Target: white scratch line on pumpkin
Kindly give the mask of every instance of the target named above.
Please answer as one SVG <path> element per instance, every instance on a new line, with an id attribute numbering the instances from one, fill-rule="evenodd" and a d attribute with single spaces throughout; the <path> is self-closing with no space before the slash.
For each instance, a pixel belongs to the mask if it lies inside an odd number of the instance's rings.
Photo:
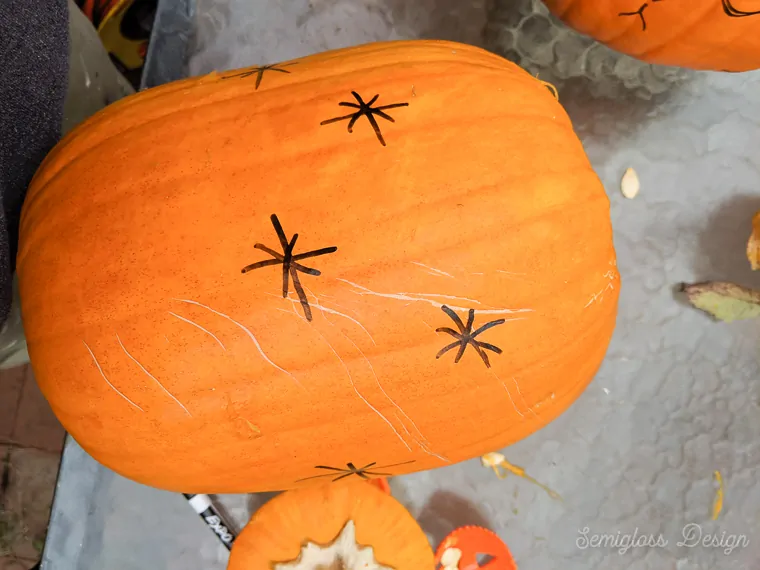
<path id="1" fill-rule="evenodd" d="M 349 316 L 321 304 L 318 297 L 307 287 L 304 288 L 314 297 L 314 307 L 318 308 L 322 312 L 325 319 L 330 325 L 334 326 L 334 323 L 328 319 L 324 313 L 334 314 L 345 318 L 353 322 L 365 332 L 375 346 L 376 344 L 374 339 L 367 329 L 357 320 Z M 300 306 L 300 301 L 289 296 L 284 298 L 291 302 L 291 306 L 295 309 L 296 306 Z M 282 298 L 280 296 L 269 293 L 264 293 L 274 297 Z"/>
<path id="2" fill-rule="evenodd" d="M 116 334 L 116 338 L 126 355 L 138 365 L 146 375 L 147 375 L 171 398 L 186 412 L 188 416 L 192 417 L 192 416 L 185 406 L 172 394 L 161 384 L 159 380 L 148 371 L 135 357 L 130 354 L 124 346 L 120 339 L 118 334 Z"/>
<path id="3" fill-rule="evenodd" d="M 531 407 L 527 405 L 527 403 L 524 398 L 519 387 L 519 385 L 517 381 L 513 375 L 512 379 L 513 383 L 514 383 L 523 405 L 525 406 L 534 417 L 537 417 L 537 415 Z"/>
<path id="4" fill-rule="evenodd" d="M 447 458 L 437 454 L 431 451 L 426 443 L 421 442 L 409 432 L 404 423 L 398 416 L 399 415 L 394 411 L 394 417 L 398 420 L 405 432 L 420 448 L 423 452 L 439 459 L 447 463 L 451 463 L 451 461 Z"/>
<path id="5" fill-rule="evenodd" d="M 410 433 L 405 424 L 394 411 L 394 415 L 408 436 L 426 453 L 436 457 L 446 462 L 450 462 L 448 459 L 434 453 L 429 450 L 429 442 L 419 429 L 414 421 L 389 395 L 381 384 L 372 364 L 370 360 L 356 343 L 347 335 L 338 328 L 338 332 L 348 340 L 356 349 L 366 361 L 370 369 L 378 387 L 387 400 L 411 423 L 418 435 L 424 441 L 420 442 L 415 436 Z M 307 288 L 307 291 L 315 297 L 317 307 L 322 308 L 317 297 L 312 291 Z M 336 326 L 324 315 L 325 319 L 331 326 Z M 304 318 L 296 313 L 299 318 Z M 295 300 L 293 305 L 295 308 Z"/>
<path id="6" fill-rule="evenodd" d="M 588 308 L 593 302 L 598 301 L 603 301 L 604 295 L 607 290 L 614 289 L 614 285 L 610 282 L 602 289 L 598 292 L 592 295 L 591 299 L 588 302 L 583 308 Z"/>
<path id="7" fill-rule="evenodd" d="M 502 270 L 496 270 L 496 272 L 506 275 L 510 278 L 520 281 L 524 282 L 526 281 L 530 281 L 526 273 L 511 272 Z"/>
<path id="8" fill-rule="evenodd" d="M 370 339 L 375 346 L 376 344 L 374 339 L 364 325 L 363 325 L 357 320 L 345 314 L 330 308 L 322 305 L 317 295 L 312 292 L 308 287 L 306 287 L 307 291 L 314 297 L 315 301 L 315 306 L 324 312 L 337 315 L 345 318 L 356 324 L 358 326 L 365 332 Z M 330 322 L 327 318 L 328 322 Z"/>
<path id="9" fill-rule="evenodd" d="M 495 372 L 489 368 L 489 370 L 494 377 L 499 381 L 507 394 L 511 402 L 514 409 L 520 417 L 524 417 L 524 414 L 521 413 L 517 407 L 508 388 L 507 387 L 505 382 L 501 380 Z"/>
<path id="10" fill-rule="evenodd" d="M 422 320 L 423 324 L 427 326 L 430 330 L 434 330 L 432 326 L 424 320 Z"/>
<path id="11" fill-rule="evenodd" d="M 222 342 L 211 332 L 200 325 L 173 312 L 169 311 L 169 314 L 196 327 L 211 336 L 222 348 L 222 349 L 226 351 L 226 348 Z"/>
<path id="12" fill-rule="evenodd" d="M 396 435 L 410 452 L 411 448 L 389 420 L 378 410 L 359 392 L 351 375 L 348 366 L 324 335 L 314 328 L 312 329 L 321 337 L 343 366 L 347 374 L 352 388 L 360 399 L 382 419 L 386 422 Z"/>
<path id="13" fill-rule="evenodd" d="M 83 343 L 89 352 L 95 364 L 104 380 L 108 385 L 112 389 L 132 406 L 144 413 L 144 410 L 120 391 L 108 380 L 94 354 L 90 348 L 84 340 Z"/>
<path id="14" fill-rule="evenodd" d="M 356 310 L 350 308 L 335 302 L 331 300 L 332 301 L 330 301 L 333 306 L 338 307 L 342 309 L 350 312 L 358 316 L 358 314 Z M 323 294 L 324 295 L 321 296 L 330 298 L 331 297 Z"/>
<path id="15" fill-rule="evenodd" d="M 417 442 L 423 452 L 427 454 L 437 458 L 446 463 L 451 463 L 451 460 L 432 451 L 427 447 L 423 444 L 419 442 Z"/>
<path id="16" fill-rule="evenodd" d="M 399 418 L 398 414 L 394 411 L 393 414 L 397 421 L 401 424 L 403 429 L 406 434 L 416 442 L 416 438 L 412 435 L 406 427 L 403 421 Z"/>
<path id="17" fill-rule="evenodd" d="M 193 304 L 204 308 L 228 320 L 243 330 L 254 343 L 263 359 L 275 368 L 288 375 L 299 387 L 303 388 L 302 384 L 291 373 L 274 363 L 265 353 L 253 333 L 245 326 L 229 316 L 224 314 L 196 301 L 183 299 L 173 299 L 177 301 Z"/>
<path id="18" fill-rule="evenodd" d="M 338 280 L 348 284 L 360 290 L 352 292 L 359 295 L 370 295 L 399 300 L 405 301 L 409 301 L 408 305 L 414 302 L 426 302 L 440 309 L 442 303 L 434 299 L 427 298 L 429 297 L 447 298 L 451 299 L 462 300 L 479 304 L 479 301 L 466 298 L 437 294 L 399 293 L 379 293 L 345 279 L 339 278 L 335 278 Z M 478 310 L 478 314 L 513 314 L 518 313 L 533 312 L 533 309 L 522 308 L 524 309 L 482 309 Z M 471 309 L 465 307 L 446 305 L 454 311 L 467 312 Z M 509 319 L 510 321 L 521 320 L 525 320 L 522 318 Z M 416 298 L 409 295 L 418 295 Z"/>
<path id="19" fill-rule="evenodd" d="M 343 317 L 353 322 L 363 330 L 367 335 L 370 339 L 375 346 L 376 344 L 374 339 L 367 329 L 357 320 L 353 318 L 338 311 L 332 309 L 323 305 L 317 305 L 320 310 Z"/>
<path id="20" fill-rule="evenodd" d="M 428 270 L 435 275 L 448 277 L 453 279 L 454 276 L 446 272 L 419 262 L 412 261 L 411 263 L 418 266 Z"/>
<path id="21" fill-rule="evenodd" d="M 421 300 L 419 299 L 427 300 L 431 297 L 438 298 L 455 300 L 468 302 L 480 305 L 482 303 L 477 300 L 464 297 L 443 294 L 431 293 L 400 292 L 399 295 L 407 296 L 411 296 L 412 300 Z M 432 300 L 435 302 L 435 299 Z"/>
<path id="22" fill-rule="evenodd" d="M 499 273 L 501 273 L 516 276 L 523 276 L 527 275 L 526 273 L 516 272 L 511 272 L 503 270 L 495 270 Z"/>
<path id="23" fill-rule="evenodd" d="M 352 344 L 366 361 L 370 369 L 378 387 L 387 400 L 410 422 L 419 436 L 423 441 L 428 442 L 427 438 L 420 431 L 416 424 L 394 399 L 390 397 L 382 385 L 370 360 L 356 343 L 349 337 L 340 331 L 343 336 Z"/>

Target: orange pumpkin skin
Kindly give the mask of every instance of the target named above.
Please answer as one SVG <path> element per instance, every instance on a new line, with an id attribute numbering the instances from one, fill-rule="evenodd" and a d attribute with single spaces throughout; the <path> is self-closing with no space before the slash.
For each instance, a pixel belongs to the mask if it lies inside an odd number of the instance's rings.
<path id="1" fill-rule="evenodd" d="M 389 476 L 429 469 L 476 457 L 524 438 L 556 418 L 582 393 L 601 363 L 614 327 L 619 286 L 607 198 L 563 109 L 543 84 L 507 60 L 473 47 L 438 40 L 370 44 L 303 58 L 272 69 L 209 75 L 154 88 L 115 103 L 72 132 L 50 153 L 33 180 L 23 211 L 18 263 L 23 313 L 33 368 L 40 386 L 62 424 L 94 458 L 124 476 L 155 487 L 186 493 L 236 493 L 288 489 L 330 480 L 338 469 L 369 467 L 369 476 Z M 406 103 L 373 116 L 379 136 L 366 116 L 350 121 L 321 122 L 358 111 L 352 91 L 377 107 Z M 283 297 L 283 252 L 297 232 L 293 249 L 306 302 L 301 303 L 291 274 Z M 441 350 L 460 340 L 452 311 L 466 328 L 470 308 L 474 310 L 471 333 L 491 322 L 457 360 L 460 344 L 437 357 Z M 285 244 L 279 241 L 273 214 L 282 227 Z"/>
<path id="2" fill-rule="evenodd" d="M 688 1 L 618 0 L 543 0 L 551 12 L 577 31 L 590 36 L 616 50 L 651 63 L 696 69 L 734 72 L 760 69 L 760 6 L 754 0 L 692 0 Z"/>
<path id="3" fill-rule="evenodd" d="M 304 489 L 291 490 L 276 496 L 258 510 L 234 542 L 227 570 L 271 570 L 274 564 L 297 560 L 304 545 L 309 542 L 322 546 L 332 544 L 349 520 L 354 521 L 357 545 L 372 547 L 375 561 L 396 570 L 431 570 L 435 567 L 433 551 L 424 532 L 405 507 L 394 498 L 373 486 L 358 480 L 346 480 L 333 484 L 323 484 Z"/>

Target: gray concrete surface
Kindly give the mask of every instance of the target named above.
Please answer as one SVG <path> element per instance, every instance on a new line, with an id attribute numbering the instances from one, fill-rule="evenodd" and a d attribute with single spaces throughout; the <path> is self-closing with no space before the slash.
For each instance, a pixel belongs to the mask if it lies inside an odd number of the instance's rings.
<path id="1" fill-rule="evenodd" d="M 760 74 L 670 73 L 645 67 L 627 87 L 617 63 L 583 80 L 585 66 L 595 66 L 595 50 L 578 53 L 578 70 L 564 81 L 560 96 L 609 195 L 622 285 L 618 323 L 606 360 L 591 386 L 567 413 L 541 431 L 503 451 L 510 460 L 559 492 L 566 499 L 561 504 L 520 478 L 497 479 L 476 460 L 393 479 L 394 493 L 408 506 L 435 544 L 457 525 L 478 524 L 494 529 L 509 545 L 521 570 L 756 570 L 760 559 L 760 485 L 757 480 L 760 451 L 759 322 L 718 324 L 679 301 L 673 291 L 679 282 L 721 278 L 749 285 L 760 283 L 742 255 L 752 215 L 760 206 Z M 258 0 L 198 0 L 196 32 L 186 63 L 191 74 L 276 61 L 339 46 L 398 37 L 439 37 L 478 44 L 488 11 L 483 3 L 436 0 L 408 3 L 397 0 Z M 43 570 L 224 569 L 228 554 L 180 496 L 134 484 L 100 467 L 72 441 L 67 444 Z M 266 496 L 219 496 L 239 527 Z M 618 180 L 631 165 L 638 171 L 643 189 L 633 201 L 621 197 Z M 710 520 L 716 469 L 725 479 L 725 506 L 717 521 Z M 634 535 L 660 539 L 661 546 L 620 547 Z M 605 533 L 618 538 L 617 545 L 595 546 L 583 541 Z M 513 26 L 520 34 L 519 25 L 489 19 L 490 29 Z M 560 29 L 554 35 L 577 45 L 578 38 Z M 514 0 L 513 9 L 525 11 L 531 0 Z M 503 0 L 498 16 L 503 19 L 508 2 Z"/>

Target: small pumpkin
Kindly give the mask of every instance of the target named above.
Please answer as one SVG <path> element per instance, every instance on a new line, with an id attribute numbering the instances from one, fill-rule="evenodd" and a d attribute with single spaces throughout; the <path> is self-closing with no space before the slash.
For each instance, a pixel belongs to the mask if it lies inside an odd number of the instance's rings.
<path id="1" fill-rule="evenodd" d="M 234 543 L 227 570 L 434 570 L 434 555 L 426 536 L 410 513 L 395 499 L 372 485 L 357 480 L 321 485 L 285 492 L 270 500 L 257 511 Z"/>
<path id="2" fill-rule="evenodd" d="M 41 389 L 61 423 L 90 455 L 119 474 L 147 485 L 185 493 L 239 493 L 289 489 L 336 479 L 399 475 L 471 459 L 524 438 L 556 418 L 582 393 L 601 363 L 614 328 L 619 287 L 607 197 L 563 108 L 545 85 L 509 61 L 475 47 L 443 41 L 402 41 L 363 45 L 278 64 L 192 78 L 144 91 L 115 103 L 70 133 L 47 157 L 31 184 L 22 215 L 18 267 L 23 315 L 32 365 Z"/>
<path id="3" fill-rule="evenodd" d="M 590 36 L 616 50 L 651 63 L 696 69 L 734 72 L 760 69 L 760 5 L 754 0 L 693 0 L 686 2 L 663 0 L 544 0 L 551 12 L 577 31 Z"/>
<path id="4" fill-rule="evenodd" d="M 435 560 L 436 568 L 443 570 L 462 570 L 466 569 L 477 570 L 518 570 L 517 566 L 507 545 L 491 530 L 476 526 L 465 526 L 457 528 L 442 540 L 435 552 Z"/>

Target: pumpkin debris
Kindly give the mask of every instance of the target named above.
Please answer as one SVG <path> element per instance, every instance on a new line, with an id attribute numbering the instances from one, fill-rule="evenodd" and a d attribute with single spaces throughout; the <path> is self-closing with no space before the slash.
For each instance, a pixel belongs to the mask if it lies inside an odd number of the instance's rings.
<path id="1" fill-rule="evenodd" d="M 752 270 L 756 270 L 760 268 L 760 212 L 757 212 L 754 216 L 752 222 L 752 231 L 747 243 L 747 247 L 746 254 L 751 266 Z"/>
<path id="2" fill-rule="evenodd" d="M 442 570 L 458 570 L 460 561 L 462 557 L 462 552 L 460 548 L 449 547 L 442 553 L 440 561 L 442 566 Z"/>
<path id="3" fill-rule="evenodd" d="M 760 292 L 745 288 L 732 283 L 724 282 L 705 282 L 694 284 L 681 284 L 681 292 L 685 293 L 689 302 L 695 307 L 707 313 L 719 321 L 730 322 L 737 320 L 751 319 L 760 316 Z"/>
<path id="4" fill-rule="evenodd" d="M 505 479 L 508 474 L 502 474 L 499 467 L 520 477 L 523 478 L 545 490 L 550 497 L 562 501 L 562 497 L 557 493 L 548 487 L 527 474 L 524 468 L 509 463 L 503 454 L 496 452 L 488 452 L 480 458 L 483 466 L 492 468 L 499 479 Z"/>
<path id="5" fill-rule="evenodd" d="M 716 520 L 722 510 L 723 505 L 724 489 L 723 480 L 720 472 L 715 470 L 714 475 L 716 480 L 718 484 L 718 488 L 716 490 L 716 495 L 714 500 L 712 516 L 712 520 Z"/>
<path id="6" fill-rule="evenodd" d="M 629 199 L 634 199 L 640 190 L 640 182 L 637 173 L 633 168 L 629 167 L 626 170 L 621 180 L 620 188 L 623 196 Z"/>
<path id="7" fill-rule="evenodd" d="M 332 543 L 324 546 L 308 541 L 303 545 L 298 559 L 290 562 L 273 564 L 273 570 L 332 570 L 336 567 L 341 570 L 341 565 L 347 570 L 394 570 L 389 567 L 378 563 L 375 559 L 372 547 L 365 547 L 359 546 L 356 540 L 356 531 L 354 522 L 350 519 Z"/>

